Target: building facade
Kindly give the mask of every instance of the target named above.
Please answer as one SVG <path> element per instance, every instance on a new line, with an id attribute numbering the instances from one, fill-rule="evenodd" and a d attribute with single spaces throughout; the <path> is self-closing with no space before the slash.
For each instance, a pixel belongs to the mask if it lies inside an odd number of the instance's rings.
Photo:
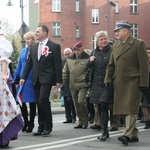
<path id="1" fill-rule="evenodd" d="M 106 30 L 110 38 L 115 40 L 115 35 L 114 30 L 116 21 L 121 20 L 128 20 L 132 26 L 131 33 L 132 31 L 133 36 L 138 38 L 144 40 L 146 44 L 146 46 L 150 46 L 150 39 L 148 35 L 150 32 L 150 26 L 149 28 L 150 21 L 149 8 L 150 4 L 150 0 L 40 0 L 39 5 L 39 23 L 47 25 L 49 28 L 49 38 L 53 41 L 58 42 L 61 46 L 62 50 L 67 47 L 71 47 L 78 41 L 82 42 L 85 49 L 94 49 L 96 45 L 95 42 L 95 32 L 102 30 Z"/>

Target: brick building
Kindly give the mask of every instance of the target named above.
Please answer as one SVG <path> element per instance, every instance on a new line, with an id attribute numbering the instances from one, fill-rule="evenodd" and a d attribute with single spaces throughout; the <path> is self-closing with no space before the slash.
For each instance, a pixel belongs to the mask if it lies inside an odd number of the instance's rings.
<path id="1" fill-rule="evenodd" d="M 149 12 L 150 0 L 41 0 L 39 3 L 39 23 L 44 24 L 48 26 L 50 31 L 49 34 L 49 38 L 53 41 L 58 42 L 61 46 L 62 50 L 67 47 L 72 47 L 75 42 L 80 41 L 83 43 L 85 49 L 93 49 L 95 46 L 95 40 L 94 36 L 97 31 L 104 30 L 108 32 L 109 37 L 115 39 L 114 31 L 116 20 L 128 20 L 132 25 L 132 34 L 136 37 L 144 40 L 147 46 L 150 46 L 150 39 L 148 33 L 150 33 L 150 17 Z"/>

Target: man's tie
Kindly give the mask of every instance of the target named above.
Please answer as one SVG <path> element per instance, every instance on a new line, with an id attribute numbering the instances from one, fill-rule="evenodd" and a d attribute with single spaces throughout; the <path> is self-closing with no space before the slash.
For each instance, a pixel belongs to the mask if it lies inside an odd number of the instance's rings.
<path id="1" fill-rule="evenodd" d="M 42 44 L 44 43 L 40 42 L 39 44 L 38 53 L 38 61 L 40 59 L 42 52 Z"/>

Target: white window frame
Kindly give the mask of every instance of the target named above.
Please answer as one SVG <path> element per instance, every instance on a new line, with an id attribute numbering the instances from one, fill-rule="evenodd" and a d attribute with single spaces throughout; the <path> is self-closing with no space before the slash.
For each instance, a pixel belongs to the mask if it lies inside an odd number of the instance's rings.
<path id="1" fill-rule="evenodd" d="M 119 2 L 117 0 L 115 3 L 115 13 L 117 13 L 118 15 L 119 11 Z"/>
<path id="2" fill-rule="evenodd" d="M 133 37 L 138 38 L 138 24 L 132 24 L 131 27 L 131 32 Z"/>
<path id="3" fill-rule="evenodd" d="M 61 0 L 52 0 L 52 12 L 61 12 Z"/>
<path id="4" fill-rule="evenodd" d="M 80 38 L 80 31 L 78 26 L 76 26 L 76 38 Z"/>
<path id="5" fill-rule="evenodd" d="M 90 39 L 92 39 L 92 48 L 91 46 L 92 50 L 96 49 L 96 44 L 97 46 L 96 41 L 96 37 L 94 36 Z"/>
<path id="6" fill-rule="evenodd" d="M 80 8 L 79 10 L 80 7 L 79 2 L 79 0 L 76 0 L 76 12 L 79 12 Z"/>
<path id="7" fill-rule="evenodd" d="M 138 13 L 138 0 L 130 0 L 130 13 Z M 137 9 L 137 10 L 136 11 L 136 9 Z"/>
<path id="8" fill-rule="evenodd" d="M 59 36 L 60 38 L 61 34 L 61 23 L 59 22 L 53 22 L 52 25 L 52 36 L 58 37 Z"/>
<path id="9" fill-rule="evenodd" d="M 99 23 L 99 9 L 92 9 L 92 23 L 95 24 Z"/>

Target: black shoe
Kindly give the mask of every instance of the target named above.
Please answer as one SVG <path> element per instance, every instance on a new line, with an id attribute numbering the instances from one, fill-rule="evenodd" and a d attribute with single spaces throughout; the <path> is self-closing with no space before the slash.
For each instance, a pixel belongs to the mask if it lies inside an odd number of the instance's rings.
<path id="1" fill-rule="evenodd" d="M 108 130 L 102 130 L 102 132 L 100 136 L 98 136 L 98 139 L 101 141 L 106 141 L 107 138 L 109 138 L 109 134 Z"/>
<path id="2" fill-rule="evenodd" d="M 28 126 L 27 125 L 24 125 L 23 129 L 22 127 L 22 132 L 25 132 Z"/>
<path id="3" fill-rule="evenodd" d="M 9 141 L 8 143 L 4 145 L 0 145 L 0 148 L 7 148 L 9 145 Z"/>
<path id="4" fill-rule="evenodd" d="M 118 131 L 118 128 L 114 127 L 110 127 L 112 128 L 108 131 Z"/>
<path id="5" fill-rule="evenodd" d="M 67 120 L 62 123 L 72 123 L 72 120 Z"/>
<path id="6" fill-rule="evenodd" d="M 102 128 L 102 127 L 98 125 L 94 125 L 89 127 L 92 129 L 99 130 L 103 129 Z"/>
<path id="7" fill-rule="evenodd" d="M 78 125 L 73 128 L 76 129 L 82 128 L 82 125 Z"/>
<path id="8" fill-rule="evenodd" d="M 35 133 L 33 133 L 33 136 L 37 136 L 41 135 L 43 131 L 39 131 L 39 130 Z"/>
<path id="9" fill-rule="evenodd" d="M 145 125 L 144 129 L 148 129 L 149 127 L 149 121 L 145 121 Z"/>
<path id="10" fill-rule="evenodd" d="M 137 137 L 132 137 L 130 141 L 131 142 L 139 142 L 139 138 Z"/>
<path id="11" fill-rule="evenodd" d="M 41 134 L 43 135 L 47 135 L 51 133 L 53 131 L 51 130 L 44 130 Z"/>
<path id="12" fill-rule="evenodd" d="M 130 140 L 128 137 L 124 136 L 120 136 L 119 138 L 118 136 L 118 140 L 122 142 L 122 144 L 127 145 L 129 145 L 127 144 L 131 141 Z"/>
<path id="13" fill-rule="evenodd" d="M 88 127 L 88 123 L 81 126 L 83 127 L 81 128 L 86 129 Z"/>
<path id="14" fill-rule="evenodd" d="M 27 129 L 26 128 L 26 133 L 31 133 L 34 127 L 34 123 L 31 124 L 30 123 Z"/>

